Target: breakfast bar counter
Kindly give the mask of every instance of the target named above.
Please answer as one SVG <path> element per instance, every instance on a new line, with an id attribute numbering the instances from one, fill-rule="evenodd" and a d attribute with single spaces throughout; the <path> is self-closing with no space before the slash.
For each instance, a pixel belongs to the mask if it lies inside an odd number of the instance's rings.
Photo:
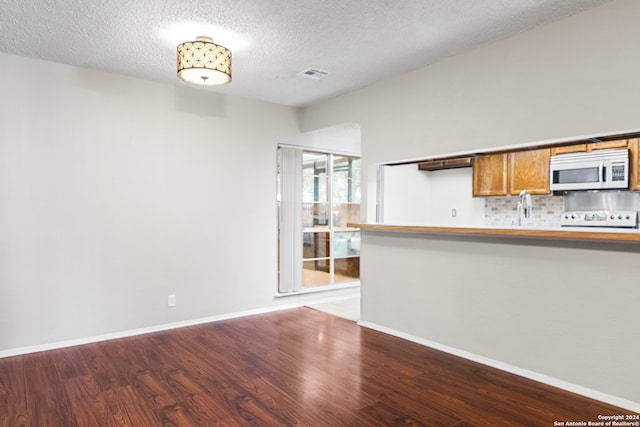
<path id="1" fill-rule="evenodd" d="M 640 232 L 636 229 L 587 229 L 583 228 L 577 229 L 545 229 L 521 227 L 502 228 L 494 227 L 461 227 L 439 226 L 405 225 L 397 225 L 374 223 L 353 223 L 348 226 L 372 231 L 420 233 L 438 235 L 447 235 L 514 238 L 556 240 L 613 243 L 640 243 Z"/>

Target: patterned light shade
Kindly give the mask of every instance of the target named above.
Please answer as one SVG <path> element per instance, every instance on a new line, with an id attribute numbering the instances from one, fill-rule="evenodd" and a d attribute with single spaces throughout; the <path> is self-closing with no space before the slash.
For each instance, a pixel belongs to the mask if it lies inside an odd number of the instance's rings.
<path id="1" fill-rule="evenodd" d="M 206 85 L 216 85 L 225 84 L 231 82 L 231 52 L 223 46 L 216 45 L 211 38 L 202 36 L 196 38 L 196 41 L 182 43 L 177 48 L 177 71 L 178 77 L 185 81 L 197 84 Z"/>

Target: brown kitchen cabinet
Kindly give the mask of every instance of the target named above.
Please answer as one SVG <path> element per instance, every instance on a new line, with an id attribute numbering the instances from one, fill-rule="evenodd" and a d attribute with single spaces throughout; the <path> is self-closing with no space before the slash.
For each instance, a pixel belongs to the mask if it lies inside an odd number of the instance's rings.
<path id="1" fill-rule="evenodd" d="M 591 152 L 595 150 L 608 149 L 623 149 L 628 148 L 629 140 L 625 139 L 620 140 L 604 141 L 571 145 L 554 147 L 551 148 L 551 155 L 566 154 L 580 152 Z"/>
<path id="2" fill-rule="evenodd" d="M 418 169 L 422 171 L 433 171 L 450 169 L 470 167 L 472 166 L 472 158 L 467 156 L 463 157 L 459 157 L 442 159 L 434 160 L 429 160 L 418 163 Z"/>
<path id="3" fill-rule="evenodd" d="M 628 139 L 622 139 L 618 140 L 606 141 L 596 142 L 589 144 L 589 151 L 604 149 L 623 149 L 628 148 Z"/>
<path id="4" fill-rule="evenodd" d="M 482 155 L 473 159 L 473 196 L 478 196 L 482 197 L 503 195 L 507 195 L 507 157 L 507 153 L 497 154 Z"/>
<path id="5" fill-rule="evenodd" d="M 528 150 L 509 153 L 508 160 L 509 160 L 508 173 L 509 180 L 508 191 L 509 194 L 519 194 L 522 190 L 526 190 L 531 194 L 550 194 L 550 156 L 551 150 L 547 149 Z"/>
<path id="6" fill-rule="evenodd" d="M 550 193 L 549 174 L 549 159 L 552 152 L 549 148 L 541 149 L 520 151 L 508 153 L 485 155 L 475 158 L 473 166 L 473 196 L 486 197 L 486 196 L 517 195 L 523 190 L 527 190 L 532 194 L 546 194 Z"/>
<path id="7" fill-rule="evenodd" d="M 589 144 L 585 144 L 581 144 L 553 147 L 551 149 L 551 155 L 567 154 L 571 153 L 582 152 L 589 152 Z"/>

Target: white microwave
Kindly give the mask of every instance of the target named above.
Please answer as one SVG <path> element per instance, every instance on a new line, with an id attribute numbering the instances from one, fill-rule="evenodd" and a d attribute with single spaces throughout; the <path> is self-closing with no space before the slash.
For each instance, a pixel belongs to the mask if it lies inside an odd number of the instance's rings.
<path id="1" fill-rule="evenodd" d="M 625 149 L 610 149 L 606 150 L 599 150 L 587 153 L 583 152 L 556 155 L 550 158 L 550 191 L 590 190 L 605 189 L 623 189 L 628 188 L 629 170 L 629 151 Z"/>

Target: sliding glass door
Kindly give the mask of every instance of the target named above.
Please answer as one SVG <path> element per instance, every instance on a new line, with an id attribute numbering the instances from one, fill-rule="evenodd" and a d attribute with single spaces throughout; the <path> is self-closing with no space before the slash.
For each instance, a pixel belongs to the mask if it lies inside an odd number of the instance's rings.
<path id="1" fill-rule="evenodd" d="M 347 225 L 360 221 L 360 158 L 355 156 L 280 146 L 279 152 L 280 284 L 280 293 L 359 280 L 360 230 Z M 301 221 L 297 221 L 299 214 Z"/>

